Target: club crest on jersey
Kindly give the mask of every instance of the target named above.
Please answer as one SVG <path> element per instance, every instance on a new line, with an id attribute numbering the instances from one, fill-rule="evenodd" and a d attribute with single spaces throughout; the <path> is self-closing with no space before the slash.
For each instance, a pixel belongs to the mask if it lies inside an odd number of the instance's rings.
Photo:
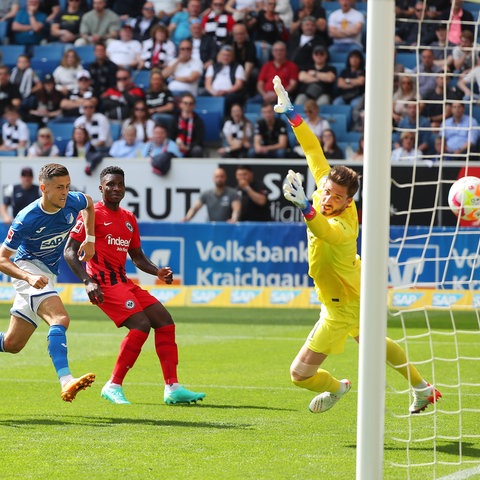
<path id="1" fill-rule="evenodd" d="M 129 231 L 132 232 L 134 231 L 132 230 L 134 230 L 132 225 L 128 222 L 125 223 L 127 224 L 125 224 Z"/>
<path id="2" fill-rule="evenodd" d="M 71 213 L 67 215 L 66 220 L 68 224 L 72 224 L 75 220 L 75 218 L 73 214 Z"/>
<path id="3" fill-rule="evenodd" d="M 125 303 L 126 308 L 129 309 L 133 309 L 135 306 L 135 302 L 132 300 L 127 300 Z"/>

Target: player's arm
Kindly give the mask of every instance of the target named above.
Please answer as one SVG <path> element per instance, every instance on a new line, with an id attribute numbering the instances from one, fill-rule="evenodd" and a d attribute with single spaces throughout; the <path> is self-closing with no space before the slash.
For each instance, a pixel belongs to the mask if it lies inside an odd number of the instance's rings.
<path id="1" fill-rule="evenodd" d="M 25 271 L 12 262 L 10 258 L 13 252 L 2 244 L 0 247 L 0 271 L 5 274 L 11 277 L 21 280 L 26 281 L 27 283 L 35 288 L 40 289 L 44 288 L 48 283 L 48 278 L 43 275 L 35 275 Z"/>
<path id="2" fill-rule="evenodd" d="M 130 249 L 128 253 L 136 267 L 144 272 L 155 276 L 167 284 L 171 284 L 173 280 L 173 273 L 169 267 L 162 267 L 160 268 L 156 265 L 148 258 L 140 247 L 136 248 Z"/>
<path id="3" fill-rule="evenodd" d="M 81 244 L 77 252 L 80 261 L 87 261 L 94 257 L 95 251 L 95 213 L 94 204 L 92 199 L 89 195 L 85 195 L 87 200 L 87 204 L 86 208 L 82 210 L 82 214 L 86 236 L 84 241 Z"/>
<path id="4" fill-rule="evenodd" d="M 99 304 L 103 302 L 103 292 L 99 284 L 90 277 L 85 270 L 83 265 L 78 255 L 78 252 L 81 246 L 80 242 L 71 237 L 67 241 L 64 251 L 64 257 L 71 270 L 82 282 L 85 286 L 87 294 L 92 304 Z"/>

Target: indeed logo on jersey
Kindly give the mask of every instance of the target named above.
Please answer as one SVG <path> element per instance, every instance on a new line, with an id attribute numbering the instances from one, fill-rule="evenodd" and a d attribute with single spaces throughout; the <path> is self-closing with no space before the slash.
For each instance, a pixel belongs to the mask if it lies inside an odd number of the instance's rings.
<path id="1" fill-rule="evenodd" d="M 113 237 L 112 235 L 108 234 L 106 237 L 107 243 L 108 245 L 112 245 L 117 247 L 117 250 L 124 251 L 128 251 L 130 240 L 126 240 L 119 237 Z"/>
<path id="2" fill-rule="evenodd" d="M 67 231 L 53 237 L 48 238 L 42 241 L 40 245 L 40 250 L 44 250 L 53 249 L 62 244 L 69 233 L 69 231 Z"/>

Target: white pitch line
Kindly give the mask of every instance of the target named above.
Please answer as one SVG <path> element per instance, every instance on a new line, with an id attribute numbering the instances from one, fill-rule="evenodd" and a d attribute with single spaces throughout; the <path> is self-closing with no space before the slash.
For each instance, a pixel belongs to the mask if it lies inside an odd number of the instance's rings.
<path id="1" fill-rule="evenodd" d="M 443 477 L 442 477 L 437 480 L 463 480 L 471 478 L 475 475 L 480 474 L 480 466 L 476 466 L 476 467 L 471 468 L 453 473 Z"/>

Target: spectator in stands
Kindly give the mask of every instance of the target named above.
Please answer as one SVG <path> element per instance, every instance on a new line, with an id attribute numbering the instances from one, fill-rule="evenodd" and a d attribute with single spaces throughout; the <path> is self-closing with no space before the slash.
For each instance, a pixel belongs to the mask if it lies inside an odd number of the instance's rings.
<path id="1" fill-rule="evenodd" d="M 125 131 L 127 126 L 134 126 L 136 129 L 136 139 L 141 142 L 147 142 L 152 138 L 155 122 L 150 117 L 145 99 L 139 99 L 134 104 L 131 117 L 125 120 L 122 125 L 122 131 Z"/>
<path id="2" fill-rule="evenodd" d="M 333 96 L 336 79 L 336 68 L 328 63 L 328 52 L 327 48 L 321 45 L 317 45 L 313 50 L 312 55 L 313 61 L 312 66 L 300 69 L 298 87 L 298 94 L 295 100 L 295 104 L 300 105 L 304 103 L 308 99 L 313 99 L 319 105 L 323 105 L 330 104 Z"/>
<path id="3" fill-rule="evenodd" d="M 143 62 L 141 61 L 142 49 L 142 44 L 137 40 L 133 39 L 133 29 L 128 23 L 121 26 L 118 39 L 113 39 L 108 43 L 106 52 L 109 59 L 119 67 L 123 67 L 131 69 L 137 69 L 143 67 Z"/>
<path id="4" fill-rule="evenodd" d="M 395 35 L 395 41 L 396 45 L 409 46 L 416 47 L 414 46 L 428 45 L 436 40 L 435 29 L 434 23 L 425 21 L 425 12 L 426 4 L 422 1 L 417 1 L 415 5 L 414 15 L 410 17 L 410 21 L 406 22 L 398 22 L 397 25 Z"/>
<path id="5" fill-rule="evenodd" d="M 411 162 L 415 162 L 418 160 L 422 160 L 422 153 L 420 149 L 416 148 L 415 143 L 416 138 L 414 132 L 402 132 L 400 139 L 400 145 L 393 150 L 391 156 L 391 163 L 404 162 L 406 161 Z"/>
<path id="6" fill-rule="evenodd" d="M 321 6 L 321 2 L 317 0 L 303 0 L 300 4 L 300 8 L 293 12 L 293 20 L 290 26 L 290 34 L 294 34 L 300 27 L 302 20 L 307 17 L 312 17 L 315 19 L 317 30 L 325 39 L 328 39 L 326 15 L 325 9 Z"/>
<path id="7" fill-rule="evenodd" d="M 181 153 L 186 157 L 205 157 L 203 138 L 204 139 L 205 126 L 203 121 L 198 114 L 194 112 L 195 106 L 195 97 L 190 93 L 184 93 L 181 97 L 179 104 L 179 112 L 175 117 L 172 126 L 171 137 L 177 144 Z"/>
<path id="8" fill-rule="evenodd" d="M 331 128 L 329 122 L 324 118 L 320 114 L 320 109 L 316 101 L 312 99 L 307 99 L 304 104 L 305 118 L 305 122 L 310 128 L 316 136 L 320 139 L 323 131 Z"/>
<path id="9" fill-rule="evenodd" d="M 412 102 L 407 105 L 407 114 L 401 118 L 398 124 L 398 131 L 393 132 L 393 141 L 395 147 L 401 146 L 401 132 L 405 130 L 410 130 L 417 131 L 418 139 L 418 148 L 422 153 L 426 153 L 430 149 L 431 139 L 431 125 L 429 119 L 420 114 L 418 102 Z"/>
<path id="10" fill-rule="evenodd" d="M 80 25 L 82 16 L 84 12 L 81 8 L 81 4 L 80 0 L 67 0 L 66 7 L 63 11 L 59 12 L 54 18 L 50 28 L 50 37 L 53 42 L 74 43 L 80 38 Z"/>
<path id="11" fill-rule="evenodd" d="M 65 157 L 76 157 L 86 159 L 91 156 L 91 154 L 96 152 L 95 148 L 90 141 L 90 137 L 87 130 L 84 125 L 78 125 L 73 128 L 72 139 L 67 143 L 65 151 Z"/>
<path id="12" fill-rule="evenodd" d="M 3 197 L 3 203 L 0 204 L 0 215 L 6 225 L 10 225 L 18 213 L 32 202 L 41 196 L 39 185 L 33 183 L 33 170 L 29 167 L 25 167 L 21 169 L 20 179 L 20 183 L 7 185 L 4 190 Z M 11 215 L 8 211 L 11 206 Z"/>
<path id="13" fill-rule="evenodd" d="M 443 23 L 438 23 L 435 27 L 435 34 L 437 39 L 428 45 L 432 49 L 434 56 L 434 61 L 435 65 L 439 66 L 443 71 L 448 71 L 448 66 L 447 59 L 451 56 L 452 50 L 452 46 L 448 44 L 447 33 L 447 25 Z"/>
<path id="14" fill-rule="evenodd" d="M 8 22 L 9 25 L 18 12 L 20 5 L 17 0 L 4 0 L 0 2 L 0 22 Z"/>
<path id="15" fill-rule="evenodd" d="M 133 31 L 133 38 L 141 42 L 151 37 L 151 31 L 154 26 L 158 23 L 159 19 L 156 17 L 153 2 L 147 1 L 142 5 L 141 12 L 137 15 L 129 14 L 131 18 L 130 19 L 129 24 L 132 25 Z M 139 2 L 136 3 L 139 5 Z"/>
<path id="16" fill-rule="evenodd" d="M 413 70 L 414 73 L 419 73 L 417 82 L 419 90 L 420 98 L 424 98 L 427 94 L 435 89 L 435 84 L 436 82 L 434 74 L 442 71 L 441 67 L 440 67 L 434 63 L 434 56 L 433 51 L 429 48 L 424 48 L 421 54 L 421 63 L 419 67 L 415 67 Z"/>
<path id="17" fill-rule="evenodd" d="M 168 86 L 171 92 L 176 96 L 180 96 L 183 92 L 188 92 L 195 96 L 198 94 L 198 87 L 203 71 L 203 66 L 200 60 L 192 58 L 192 42 L 189 40 L 184 40 L 180 42 L 178 57 L 170 62 L 162 71 L 164 78 L 168 80 Z"/>
<path id="18" fill-rule="evenodd" d="M 364 156 L 364 136 L 363 133 L 358 142 L 358 144 L 357 149 L 353 152 L 352 159 L 354 161 L 363 162 Z"/>
<path id="19" fill-rule="evenodd" d="M 273 89 L 273 79 L 277 74 L 282 81 L 286 91 L 293 96 L 298 84 L 298 68 L 296 64 L 287 59 L 287 48 L 284 42 L 279 41 L 274 44 L 272 50 L 273 59 L 262 66 L 257 81 L 257 95 L 250 100 L 251 102 L 276 103 L 277 96 Z"/>
<path id="20" fill-rule="evenodd" d="M 137 139 L 137 128 L 133 125 L 128 125 L 122 129 L 122 137 L 114 142 L 110 148 L 109 153 L 109 157 L 122 158 L 139 158 L 142 154 L 145 143 Z"/>
<path id="21" fill-rule="evenodd" d="M 217 150 L 218 154 L 225 158 L 237 158 L 246 157 L 253 143 L 253 125 L 245 116 L 243 108 L 240 104 L 233 104 L 230 109 L 229 117 L 224 123 L 222 130 L 224 145 Z"/>
<path id="22" fill-rule="evenodd" d="M 74 90 L 77 86 L 77 76 L 83 69 L 80 58 L 76 51 L 72 48 L 65 50 L 59 66 L 53 71 L 53 76 L 55 80 L 57 90 L 61 91 L 65 96 L 70 91 Z"/>
<path id="23" fill-rule="evenodd" d="M 178 12 L 182 10 L 182 4 L 181 0 L 152 0 L 157 16 L 163 24 L 168 25 L 173 15 Z"/>
<path id="24" fill-rule="evenodd" d="M 478 52 L 476 66 L 470 70 L 463 76 L 458 79 L 457 86 L 464 100 L 468 101 L 472 99 L 479 100 L 480 96 L 477 92 L 480 91 L 480 52 Z"/>
<path id="25" fill-rule="evenodd" d="M 231 223 L 236 223 L 240 217 L 241 205 L 240 199 L 237 192 L 234 188 L 227 186 L 227 174 L 224 168 L 220 167 L 215 169 L 213 177 L 214 188 L 201 192 L 200 197 L 187 212 L 182 221 L 189 222 L 204 205 L 206 205 L 208 214 L 208 220 Z"/>
<path id="26" fill-rule="evenodd" d="M 176 59 L 176 47 L 172 40 L 168 39 L 169 35 L 167 27 L 161 24 L 158 24 L 153 27 L 151 31 L 151 37 L 143 41 L 141 47 L 141 61 L 139 67 L 144 69 L 159 68 L 163 68 Z"/>
<path id="27" fill-rule="evenodd" d="M 414 15 L 415 11 L 415 4 L 416 0 L 395 0 L 395 18 L 410 18 Z"/>
<path id="28" fill-rule="evenodd" d="M 287 153 L 288 141 L 286 126 L 285 122 L 276 116 L 271 103 L 263 103 L 261 111 L 261 118 L 256 122 L 254 132 L 253 147 L 249 153 L 249 157 L 254 158 L 285 158 Z"/>
<path id="29" fill-rule="evenodd" d="M 106 153 L 111 145 L 112 141 L 110 127 L 110 122 L 104 114 L 96 112 L 97 100 L 96 98 L 92 98 L 85 101 L 83 105 L 84 114 L 75 120 L 74 127 L 83 126 L 87 131 L 89 135 L 90 141 L 97 151 Z"/>
<path id="30" fill-rule="evenodd" d="M 339 53 L 348 53 L 354 50 L 358 50 L 363 51 L 362 38 L 362 32 L 365 22 L 364 14 L 352 7 L 354 0 L 339 0 L 340 9 L 335 10 L 328 16 L 328 35 L 333 41 L 330 47 L 330 54 Z"/>
<path id="31" fill-rule="evenodd" d="M 202 26 L 205 34 L 213 37 L 218 46 L 220 46 L 226 42 L 231 32 L 235 22 L 232 16 L 225 8 L 225 0 L 211 0 L 211 8 L 210 12 L 202 17 Z"/>
<path id="32" fill-rule="evenodd" d="M 4 116 L 3 115 L 4 111 L 7 106 L 14 106 L 19 108 L 21 103 L 21 95 L 19 90 L 17 86 L 13 84 L 10 80 L 10 76 L 9 69 L 7 66 L 0 65 L 0 115 Z"/>
<path id="33" fill-rule="evenodd" d="M 438 129 L 444 118 L 448 118 L 452 115 L 450 102 L 462 99 L 461 80 L 458 81 L 457 86 L 459 88 L 452 88 L 450 85 L 450 77 L 442 72 L 439 72 L 435 77 L 436 82 L 434 90 L 429 92 L 426 96 L 422 98 L 422 115 L 429 119 L 431 127 L 434 129 Z"/>
<path id="34" fill-rule="evenodd" d="M 434 164 L 437 164 L 444 161 L 449 161 L 453 159 L 447 153 L 445 138 L 439 135 L 434 138 L 433 149 L 429 151 L 428 159 Z"/>
<path id="35" fill-rule="evenodd" d="M 237 182 L 237 189 L 241 202 L 240 216 L 239 221 L 271 221 L 270 204 L 268 198 L 268 191 L 264 184 L 256 180 L 252 168 L 248 165 L 241 165 L 237 167 L 235 174 Z"/>
<path id="36" fill-rule="evenodd" d="M 45 126 L 47 122 L 60 116 L 62 113 L 60 105 L 64 96 L 60 91 L 56 90 L 54 78 L 51 74 L 47 74 L 44 79 L 40 90 L 35 93 L 35 100 L 27 116 L 28 121 L 33 121 Z"/>
<path id="37" fill-rule="evenodd" d="M 233 46 L 229 45 L 223 45 L 220 50 L 217 56 L 217 60 L 213 65 L 208 67 L 205 74 L 205 87 L 207 94 L 216 97 L 223 97 L 225 100 L 225 110 L 224 114 L 227 114 L 234 103 L 239 103 L 243 104 L 245 99 L 245 72 L 243 66 L 238 63 L 234 62 Z"/>
<path id="38" fill-rule="evenodd" d="M 19 108 L 21 116 L 25 118 L 34 103 L 35 97 L 35 93 L 43 87 L 39 77 L 30 65 L 30 58 L 26 55 L 20 55 L 17 60 L 16 66 L 12 70 L 10 74 L 10 82 L 17 86 L 20 92 L 22 98 L 21 103 Z"/>
<path id="39" fill-rule="evenodd" d="M 257 48 L 257 52 L 262 52 L 261 56 L 258 54 L 260 65 L 266 64 L 270 59 L 273 47 L 278 41 L 286 42 L 288 38 L 288 32 L 287 28 L 276 11 L 276 0 L 265 0 L 264 4 L 264 9 L 260 9 L 257 15 L 248 22 L 248 27 L 255 41 Z"/>
<path id="40" fill-rule="evenodd" d="M 358 50 L 353 50 L 348 55 L 346 63 L 346 67 L 340 74 L 337 79 L 337 88 L 339 95 L 334 99 L 333 104 L 338 105 L 350 104 L 354 108 L 363 101 L 365 90 L 365 71 L 364 58 L 362 52 Z"/>
<path id="41" fill-rule="evenodd" d="M 118 33 L 120 29 L 120 17 L 110 9 L 106 7 L 106 0 L 93 0 L 92 4 L 93 8 L 82 16 L 80 27 L 80 33 L 81 37 L 74 43 L 77 45 L 94 44 L 101 41 L 106 41 L 117 38 Z"/>
<path id="42" fill-rule="evenodd" d="M 288 42 L 288 58 L 298 65 L 300 70 L 304 70 L 313 67 L 313 61 L 312 57 L 314 48 L 317 46 L 321 46 L 326 47 L 328 44 L 328 39 L 319 35 L 314 17 L 304 17 L 302 21 L 300 30 L 291 35 Z"/>
<path id="43" fill-rule="evenodd" d="M 214 36 L 206 35 L 203 30 L 201 22 L 196 20 L 192 20 L 190 27 L 191 36 L 190 40 L 192 43 L 192 58 L 200 60 L 203 64 L 203 72 L 212 64 L 218 53 L 220 45 L 218 46 Z"/>
<path id="44" fill-rule="evenodd" d="M 441 19 L 449 22 L 448 40 L 450 44 L 456 45 L 460 44 L 461 33 L 467 30 L 475 36 L 475 20 L 471 12 L 463 8 L 463 0 L 452 0 L 452 8 L 445 9 L 440 18 Z"/>
<path id="45" fill-rule="evenodd" d="M 407 105 L 411 102 L 416 101 L 417 97 L 416 84 L 413 77 L 409 75 L 399 75 L 399 82 L 397 90 L 393 93 L 393 121 L 396 126 L 400 120 L 407 112 Z"/>
<path id="46" fill-rule="evenodd" d="M 145 95 L 145 99 L 149 114 L 156 123 L 163 123 L 169 128 L 173 120 L 173 115 L 175 108 L 175 101 L 172 93 L 166 86 L 162 73 L 158 69 L 153 69 L 150 75 L 150 83 Z"/>
<path id="47" fill-rule="evenodd" d="M 41 127 L 37 132 L 37 139 L 29 148 L 27 154 L 28 157 L 57 157 L 61 154 L 57 146 L 54 142 L 54 137 L 52 131 L 46 127 Z"/>
<path id="48" fill-rule="evenodd" d="M 338 145 L 335 133 L 332 129 L 325 129 L 322 133 L 320 139 L 320 143 L 322 147 L 323 151 L 325 155 L 328 160 L 338 160 L 345 159 L 345 154 L 342 150 Z"/>
<path id="49" fill-rule="evenodd" d="M 465 104 L 455 101 L 452 105 L 452 116 L 443 121 L 440 127 L 440 134 L 444 137 L 446 142 L 447 152 L 456 155 L 461 155 L 474 151 L 476 147 L 478 139 L 478 122 L 474 117 L 465 114 Z M 451 158 L 458 161 L 461 158 Z"/>
<path id="50" fill-rule="evenodd" d="M 177 47 L 182 40 L 188 39 L 191 35 L 190 30 L 190 24 L 194 21 L 201 24 L 201 16 L 202 4 L 201 0 L 188 0 L 186 9 L 178 12 L 173 15 L 168 26 L 170 37 Z"/>
<path id="51" fill-rule="evenodd" d="M 47 16 L 46 21 L 49 28 L 55 18 L 61 11 L 59 0 L 40 0 L 39 5 L 39 11 L 43 13 Z"/>
<path id="52" fill-rule="evenodd" d="M 74 121 L 78 116 L 83 114 L 83 105 L 86 100 L 92 98 L 94 95 L 93 87 L 91 85 L 91 77 L 88 70 L 82 70 L 77 73 L 77 87 L 67 93 L 66 97 L 61 101 L 60 105 L 62 112 L 63 121 Z"/>
<path id="53" fill-rule="evenodd" d="M 95 61 L 89 64 L 87 68 L 91 75 L 92 83 L 96 97 L 100 97 L 107 89 L 115 86 L 116 82 L 116 74 L 118 69 L 117 65 L 108 58 L 106 51 L 106 46 L 102 41 L 95 44 L 94 49 Z"/>
<path id="54" fill-rule="evenodd" d="M 475 63 L 474 58 L 476 57 L 478 45 L 474 46 L 474 37 L 471 31 L 465 29 L 460 36 L 460 44 L 453 47 L 451 56 L 449 56 L 447 61 L 449 66 L 449 69 L 455 73 L 459 74 L 468 72 Z"/>
<path id="55" fill-rule="evenodd" d="M 2 126 L 2 138 L 3 142 L 0 146 L 0 150 L 7 151 L 17 151 L 18 156 L 24 156 L 29 140 L 29 131 L 26 123 L 21 120 L 18 109 L 13 106 L 6 106 L 4 110 L 3 117 L 5 121 Z"/>
<path id="56" fill-rule="evenodd" d="M 426 18 L 431 21 L 439 21 L 446 12 L 450 12 L 451 8 L 451 0 L 426 0 L 427 7 L 425 12 Z"/>
<path id="57" fill-rule="evenodd" d="M 127 22 L 131 17 L 135 18 L 141 15 L 142 11 L 142 7 L 146 0 L 109 0 L 108 5 L 114 13 L 118 15 L 123 23 Z"/>
<path id="58" fill-rule="evenodd" d="M 146 143 L 141 156 L 149 158 L 152 166 L 152 173 L 162 176 L 169 172 L 172 158 L 179 157 L 183 157 L 183 153 L 179 150 L 179 145 L 168 136 L 167 128 L 163 125 L 159 124 L 154 127 L 153 135 L 151 141 Z"/>
<path id="59" fill-rule="evenodd" d="M 130 71 L 127 69 L 122 67 L 117 69 L 116 78 L 116 85 L 107 89 L 101 96 L 101 101 L 102 109 L 106 116 L 111 120 L 118 120 L 122 121 L 128 118 L 132 113 L 133 106 L 136 100 L 145 98 L 143 90 L 132 81 Z"/>
<path id="60" fill-rule="evenodd" d="M 245 24 L 247 22 L 257 13 L 257 0 L 227 0 L 225 7 L 227 12 L 231 14 L 235 22 L 240 22 Z"/>
<path id="61" fill-rule="evenodd" d="M 276 11 L 279 15 L 286 28 L 288 34 L 291 24 L 293 20 L 293 9 L 290 0 L 276 0 Z M 288 36 L 287 39 L 288 41 Z"/>
<path id="62" fill-rule="evenodd" d="M 258 75 L 258 71 L 257 67 L 258 63 L 255 45 L 250 39 L 246 25 L 243 23 L 236 23 L 232 30 L 232 40 L 231 44 L 233 48 L 234 57 L 235 61 L 242 65 L 245 71 L 246 87 L 247 92 L 251 93 L 255 92 L 256 79 Z"/>
<path id="63" fill-rule="evenodd" d="M 34 45 L 38 45 L 47 38 L 48 31 L 47 28 L 47 15 L 39 10 L 40 0 L 27 0 L 25 7 L 19 9 L 14 19 L 11 27 L 13 34 L 14 43 L 20 45 L 25 45 L 28 49 L 27 53 L 31 53 L 31 47 Z"/>

